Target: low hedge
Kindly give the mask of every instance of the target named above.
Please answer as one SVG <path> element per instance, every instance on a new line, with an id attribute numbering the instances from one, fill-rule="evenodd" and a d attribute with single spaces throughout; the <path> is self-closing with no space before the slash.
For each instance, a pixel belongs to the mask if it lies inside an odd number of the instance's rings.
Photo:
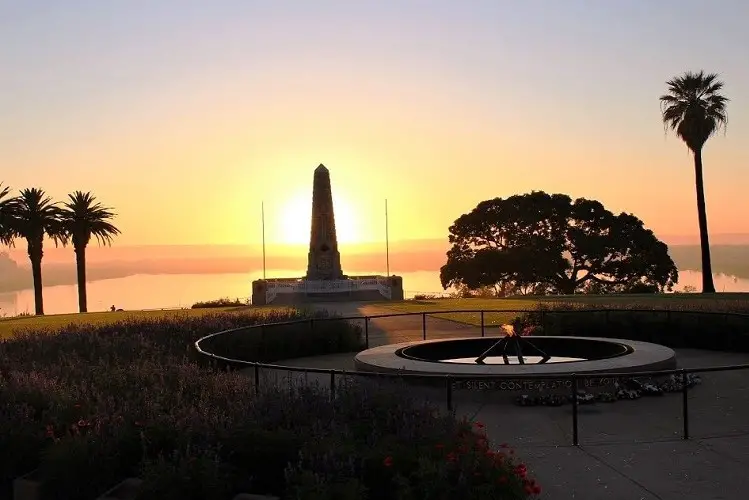
<path id="1" fill-rule="evenodd" d="M 199 301 L 191 305 L 191 309 L 212 308 L 243 307 L 249 307 L 250 303 L 249 299 L 243 299 L 237 298 L 233 299 L 227 297 L 205 301 Z"/>
<path id="2" fill-rule="evenodd" d="M 749 314 L 726 311 L 715 311 L 695 309 L 684 309 L 636 308 L 564 304 L 547 305 L 542 304 L 536 309 L 523 314 L 513 322 L 516 332 L 531 327 L 542 327 L 534 331 L 536 335 L 583 336 L 626 339 L 651 342 L 674 348 L 687 348 L 739 352 L 749 352 Z"/>

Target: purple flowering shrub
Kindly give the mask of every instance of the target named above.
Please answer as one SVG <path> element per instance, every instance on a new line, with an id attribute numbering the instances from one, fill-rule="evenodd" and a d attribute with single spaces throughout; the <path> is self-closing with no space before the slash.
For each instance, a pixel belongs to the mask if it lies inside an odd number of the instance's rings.
<path id="1" fill-rule="evenodd" d="M 37 468 L 51 490 L 56 488 L 77 498 L 79 494 L 70 489 L 81 483 L 80 498 L 93 498 L 124 475 L 136 474 L 142 457 L 172 452 L 186 437 L 181 428 L 194 426 L 196 436 L 210 438 L 215 421 L 228 418 L 221 409 L 230 406 L 241 411 L 251 397 L 253 388 L 250 380 L 240 374 L 219 373 L 199 363 L 192 343 L 210 333 L 263 323 L 326 318 L 327 314 L 285 309 L 256 311 L 243 314 L 177 315 L 155 319 L 128 319 L 112 324 L 72 325 L 56 330 L 24 331 L 15 338 L 0 343 L 0 448 L 14 453 L 0 453 L 0 499 L 10 494 L 12 479 Z M 245 330 L 242 345 L 225 341 L 222 347 L 229 350 L 234 357 L 251 359 L 263 341 L 280 345 L 272 351 L 279 359 L 299 354 L 294 344 L 310 336 L 306 323 L 297 327 L 285 326 L 275 332 L 269 326 L 262 338 L 259 330 Z M 358 345 L 360 333 L 358 328 L 341 321 L 329 321 L 311 334 L 321 340 L 318 352 L 332 352 Z M 281 335 L 290 348 L 285 352 L 273 335 Z M 326 331 L 341 341 L 337 343 L 325 342 Z M 112 450 L 118 451 L 117 459 L 104 459 L 112 456 Z M 142 432 L 145 425 L 151 429 L 147 436 Z M 92 468 L 98 471 L 96 475 L 86 472 Z"/>
<path id="2" fill-rule="evenodd" d="M 8 496 L 12 479 L 35 469 L 46 499 L 90 500 L 128 476 L 144 479 L 140 499 L 224 499 L 241 492 L 264 493 L 299 499 L 526 498 L 539 490 L 509 454 L 498 462 L 478 427 L 441 413 L 395 389 L 372 383 L 339 382 L 334 399 L 326 386 L 263 382 L 257 394 L 252 372 L 224 371 L 197 361 L 191 344 L 209 333 L 271 321 L 279 322 L 308 317 L 300 311 L 241 315 L 219 314 L 207 316 L 124 321 L 115 325 L 70 326 L 53 335 L 34 332 L 0 344 L 0 448 L 14 453 L 0 453 L 0 498 Z M 273 326 L 218 341 L 209 347 L 232 357 L 251 359 L 254 354 L 268 361 L 301 355 L 298 345 L 323 353 L 346 349 L 359 343 L 359 330 L 342 322 L 325 322 L 318 316 L 312 324 Z"/>

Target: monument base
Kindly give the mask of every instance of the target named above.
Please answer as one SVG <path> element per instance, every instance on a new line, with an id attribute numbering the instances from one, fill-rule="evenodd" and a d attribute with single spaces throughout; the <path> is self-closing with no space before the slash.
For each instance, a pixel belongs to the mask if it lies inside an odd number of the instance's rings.
<path id="1" fill-rule="evenodd" d="M 334 280 L 309 280 L 302 278 L 288 278 L 256 280 L 252 284 L 252 305 L 267 305 L 271 304 L 290 305 L 320 302 L 403 300 L 404 296 L 401 276 L 350 276 L 344 279 Z"/>

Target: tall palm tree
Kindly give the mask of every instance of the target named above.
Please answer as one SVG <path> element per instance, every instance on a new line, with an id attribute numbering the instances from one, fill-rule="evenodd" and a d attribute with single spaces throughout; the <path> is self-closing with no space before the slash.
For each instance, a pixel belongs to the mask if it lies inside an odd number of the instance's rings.
<path id="1" fill-rule="evenodd" d="M 13 213 L 15 205 L 15 199 L 9 196 L 10 192 L 10 188 L 4 187 L 0 183 L 0 244 L 11 245 L 13 241 L 13 236 L 14 232 L 12 227 Z"/>
<path id="2" fill-rule="evenodd" d="M 35 314 L 44 315 L 43 300 L 43 290 L 41 265 L 43 256 L 43 244 L 45 235 L 51 238 L 56 245 L 60 243 L 65 244 L 67 240 L 61 221 L 61 209 L 46 194 L 42 189 L 37 188 L 23 189 L 14 202 L 13 218 L 11 223 L 15 237 L 26 239 L 32 270 L 35 300 Z"/>
<path id="3" fill-rule="evenodd" d="M 76 191 L 68 196 L 68 200 L 64 205 L 61 216 L 64 230 L 67 235 L 72 241 L 76 257 L 79 305 L 80 312 L 87 312 L 86 267 L 86 249 L 92 237 L 96 238 L 99 244 L 111 244 L 112 238 L 121 232 L 110 221 L 116 216 L 110 209 L 102 206 L 91 193 L 87 192 Z"/>
<path id="4" fill-rule="evenodd" d="M 665 128 L 671 128 L 684 141 L 693 154 L 694 158 L 696 193 L 701 249 L 703 293 L 715 293 L 715 288 L 713 282 L 704 190 L 702 155 L 702 150 L 707 140 L 715 133 L 727 125 L 726 106 L 729 99 L 719 93 L 724 85 L 715 74 L 706 74 L 703 70 L 696 73 L 689 72 L 667 81 L 668 93 L 660 97 L 662 116 Z"/>

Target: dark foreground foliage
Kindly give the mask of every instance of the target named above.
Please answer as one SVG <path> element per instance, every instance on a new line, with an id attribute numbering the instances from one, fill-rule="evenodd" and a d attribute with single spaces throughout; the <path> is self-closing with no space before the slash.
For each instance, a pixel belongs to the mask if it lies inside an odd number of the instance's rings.
<path id="1" fill-rule="evenodd" d="M 236 315 L 227 314 L 131 321 L 110 325 L 68 327 L 56 334 L 28 334 L 0 345 L 0 498 L 9 498 L 12 479 L 35 469 L 47 499 L 91 500 L 126 477 L 141 477 L 145 482 L 139 499 L 227 499 L 240 492 L 268 493 L 295 499 L 453 499 L 525 498 L 541 492 L 522 464 L 515 461 L 508 450 L 491 450 L 480 425 L 457 420 L 395 391 L 351 383 L 340 384 L 332 402 L 328 390 L 315 386 L 264 385 L 258 394 L 252 376 L 240 371 L 222 371 L 196 361 L 192 343 L 208 333 L 260 323 L 307 319 L 303 324 L 268 327 L 214 343 L 212 347 L 228 349 L 235 357 L 260 354 L 267 361 L 299 355 L 299 344 L 322 353 L 357 345 L 360 334 L 358 328 L 301 311 L 290 310 Z M 322 342 L 326 331 L 335 341 Z M 310 338 L 322 340 L 314 346 Z"/>

